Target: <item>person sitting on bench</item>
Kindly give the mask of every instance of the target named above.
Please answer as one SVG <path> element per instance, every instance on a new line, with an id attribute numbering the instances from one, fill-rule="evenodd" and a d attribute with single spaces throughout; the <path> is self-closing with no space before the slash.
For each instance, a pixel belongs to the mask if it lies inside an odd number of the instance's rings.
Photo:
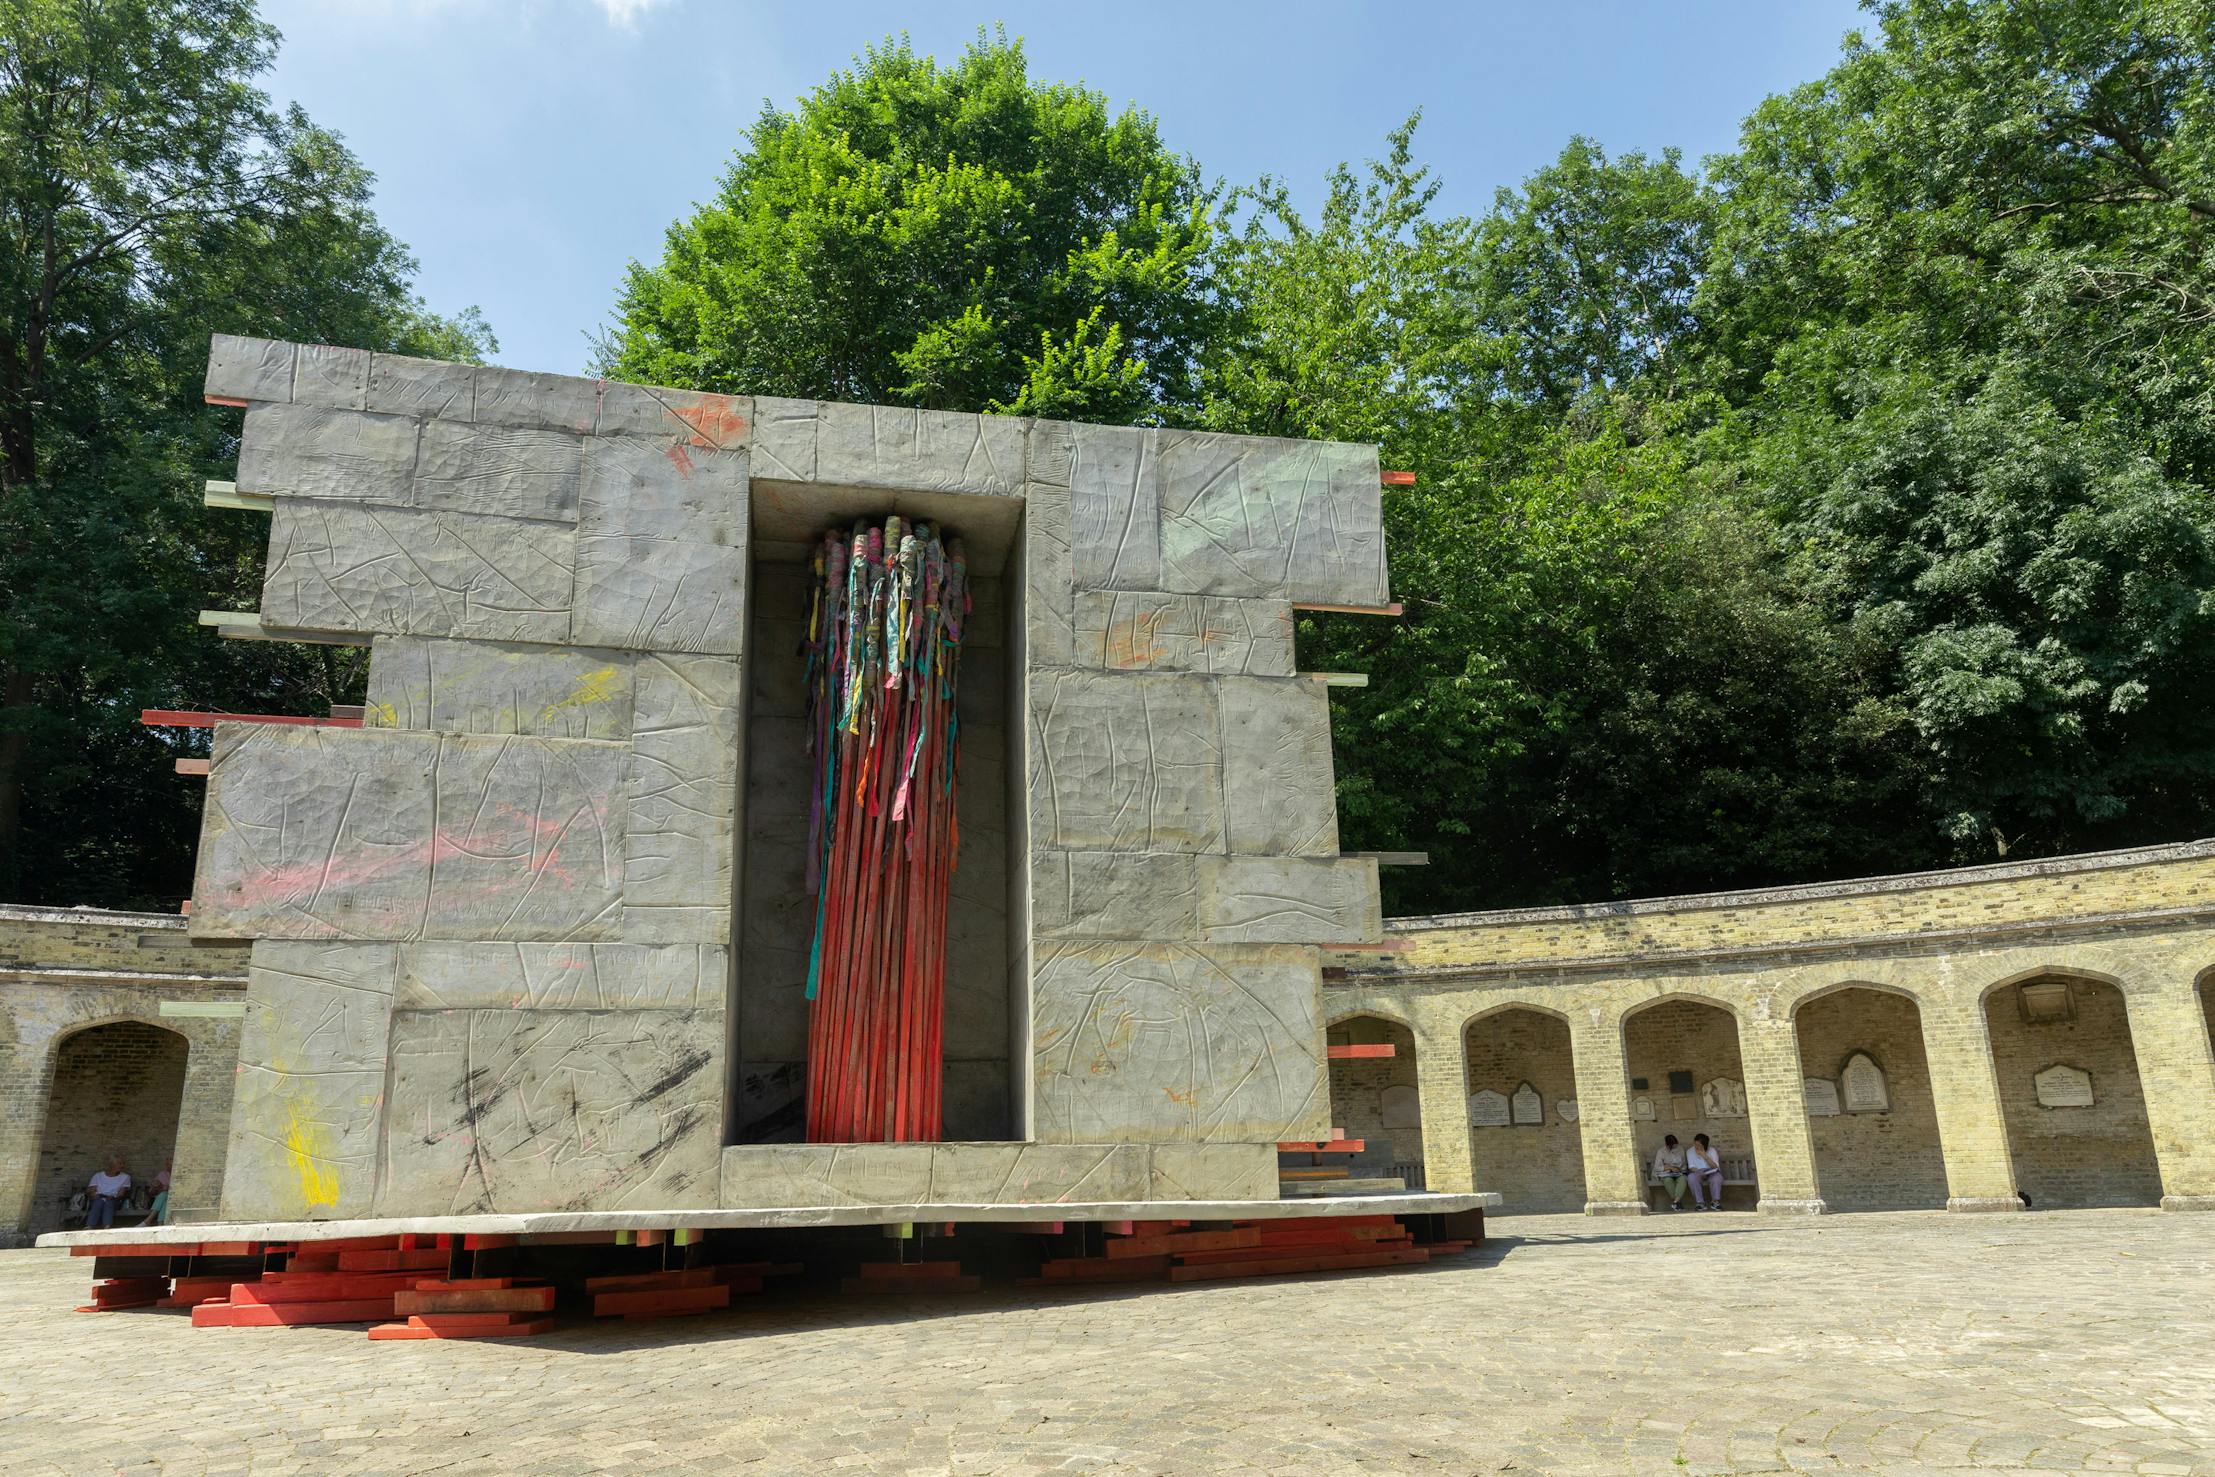
<path id="1" fill-rule="evenodd" d="M 1652 1166 L 1653 1178 L 1662 1184 L 1669 1193 L 1671 1211 L 1681 1211 L 1685 1208 L 1682 1202 L 1686 1187 L 1686 1154 L 1675 1135 L 1669 1133 L 1657 1151 Z"/>
<path id="2" fill-rule="evenodd" d="M 1687 1153 L 1687 1163 L 1696 1210 L 1719 1210 L 1723 1178 L 1722 1164 L 1707 1135 L 1703 1133 L 1694 1135 L 1694 1145 Z"/>
<path id="3" fill-rule="evenodd" d="M 104 1171 L 93 1173 L 87 1184 L 88 1201 L 83 1229 L 88 1230 L 112 1228 L 118 1203 L 130 1192 L 132 1181 L 125 1169 L 125 1160 L 119 1155 L 110 1155 Z"/>

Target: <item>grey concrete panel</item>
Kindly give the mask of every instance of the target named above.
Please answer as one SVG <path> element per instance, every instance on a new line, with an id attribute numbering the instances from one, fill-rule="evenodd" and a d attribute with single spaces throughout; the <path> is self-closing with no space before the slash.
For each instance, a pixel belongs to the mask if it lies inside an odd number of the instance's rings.
<path id="1" fill-rule="evenodd" d="M 1061 1143 L 1194 1141 L 1253 1143 L 1320 1137 L 1329 1126 L 1320 973 L 1313 950 L 1294 947 L 1104 943 L 1041 943 L 1034 975 L 1034 1138 Z"/>
<path id="2" fill-rule="evenodd" d="M 815 482 L 817 465 L 817 403 L 771 397 L 756 397 L 752 447 L 757 459 L 753 474 L 758 477 L 801 482 Z"/>
<path id="3" fill-rule="evenodd" d="M 650 650 L 736 655 L 743 645 L 747 553 L 743 541 L 733 546 L 586 532 L 577 537 L 574 638 L 581 643 Z"/>
<path id="4" fill-rule="evenodd" d="M 1076 661 L 1070 496 L 1067 490 L 1034 483 L 1027 490 L 1023 527 L 1024 601 L 1026 660 L 1031 667 L 1067 665 Z"/>
<path id="5" fill-rule="evenodd" d="M 594 432 L 599 416 L 600 381 L 590 379 L 485 366 L 477 371 L 474 416 L 478 423 L 558 430 L 584 435 Z"/>
<path id="6" fill-rule="evenodd" d="M 1147 1198 L 1148 1149 L 1140 1144 L 1098 1144 L 1094 1145 L 948 1142 L 930 1146 L 930 1200 L 982 1203 L 1063 1203 L 1095 1200 Z"/>
<path id="7" fill-rule="evenodd" d="M 509 1009 L 395 1013 L 393 1025 L 391 1082 L 377 1213 L 386 1216 L 546 1210 L 671 1209 L 710 1204 L 716 1195 L 723 1018 L 713 1011 L 538 1011 Z"/>
<path id="8" fill-rule="evenodd" d="M 368 410 L 466 423 L 473 420 L 477 366 L 442 362 L 381 353 L 371 355 L 367 397 Z"/>
<path id="9" fill-rule="evenodd" d="M 1294 674 L 1294 619 L 1289 601 L 1126 591 L 1086 591 L 1075 594 L 1076 660 L 1081 664 L 1115 670 L 1155 670 L 1278 676 Z"/>
<path id="10" fill-rule="evenodd" d="M 407 1010 L 500 1009 L 539 1010 L 722 1010 L 728 993 L 729 953 L 722 947 L 693 944 L 643 945 L 628 943 L 533 944 L 502 941 L 481 943 L 427 942 L 400 946 L 396 1008 Z"/>
<path id="11" fill-rule="evenodd" d="M 261 609 L 266 623 L 282 627 L 356 634 L 397 633 L 559 643 L 568 641 L 576 540 L 572 529 L 549 523 L 456 513 L 278 499 Z"/>
<path id="12" fill-rule="evenodd" d="M 1160 432 L 1161 580 L 1155 588 L 1232 596 L 1276 597 L 1325 603 L 1380 604 L 1387 600 L 1378 467 L 1374 447 L 1167 431 Z"/>
<path id="13" fill-rule="evenodd" d="M 1220 678 L 1228 850 L 1240 854 L 1330 856 L 1339 851 L 1327 687 L 1304 679 Z"/>
<path id="14" fill-rule="evenodd" d="M 602 384 L 596 433 L 600 436 L 631 436 L 676 439 L 689 445 L 740 450 L 751 442 L 752 398 L 606 381 Z"/>
<path id="15" fill-rule="evenodd" d="M 1209 852 L 1224 846 L 1223 759 L 1215 679 L 1157 673 L 1103 673 L 1063 670 L 1031 675 L 1031 834 L 1034 845 L 1068 850 Z"/>
<path id="16" fill-rule="evenodd" d="M 209 363 L 203 393 L 210 398 L 266 402 L 285 402 L 291 399 L 296 347 L 290 343 L 216 333 L 212 338 Z"/>
<path id="17" fill-rule="evenodd" d="M 253 948 L 245 1019 L 233 1096 L 222 1200 L 223 1214 L 245 1217 L 317 1217 L 367 1214 L 373 1204 L 379 1127 L 395 979 L 395 946 L 385 944 L 260 941 Z"/>
<path id="18" fill-rule="evenodd" d="M 529 644 L 381 635 L 374 643 L 365 709 L 365 726 L 474 734 L 511 735 L 624 742 L 631 737 L 635 653 Z"/>
<path id="19" fill-rule="evenodd" d="M 1383 936 L 1376 861 L 1368 857 L 1200 857 L 1198 867 L 1201 937 L 1210 942 L 1297 943 L 1343 943 L 1373 941 Z"/>
<path id="20" fill-rule="evenodd" d="M 639 658 L 632 748 L 628 766 L 624 885 L 627 937 L 724 943 L 732 939 L 733 863 L 741 673 L 736 659 L 656 654 Z"/>
<path id="21" fill-rule="evenodd" d="M 1072 566 L 1076 589 L 1162 589 L 1162 534 L 1157 439 L 1163 433 L 1142 428 L 1085 425 L 1073 427 L 1070 469 L 1071 544 Z"/>
<path id="22" fill-rule="evenodd" d="M 1072 422 L 1038 419 L 1032 423 L 1031 431 L 1026 440 L 1026 482 L 1037 485 L 1068 490 L 1072 482 L 1078 425 Z"/>
<path id="23" fill-rule="evenodd" d="M 434 735 L 294 726 L 221 724 L 216 731 L 204 811 L 191 927 L 196 935 L 213 937 L 397 939 L 416 936 L 423 919 L 433 831 L 432 780 L 439 742 Z"/>
<path id="24" fill-rule="evenodd" d="M 928 1144 L 753 1144 L 728 1147 L 722 1151 L 720 1196 L 724 1206 L 818 1206 L 868 1204 L 885 1194 L 901 1200 L 926 1195 L 930 1183 L 933 1146 Z"/>
<path id="25" fill-rule="evenodd" d="M 624 831 L 622 780 L 627 752 L 622 745 L 506 736 L 443 735 L 435 784 L 437 816 L 424 937 L 445 939 L 570 940 L 617 937 L 623 903 Z"/>
<path id="26" fill-rule="evenodd" d="M 829 402 L 816 406 L 815 481 L 844 486 L 1014 495 L 1023 482 L 1026 422 L 1018 418 Z"/>
<path id="27" fill-rule="evenodd" d="M 416 505 L 428 508 L 573 523 L 578 516 L 585 441 L 570 433 L 532 428 L 435 420 L 425 423 L 414 484 Z"/>
<path id="28" fill-rule="evenodd" d="M 370 356 L 366 350 L 324 345 L 297 345 L 291 400 L 301 404 L 356 410 L 365 410 Z"/>
<path id="29" fill-rule="evenodd" d="M 266 404 L 250 407 L 245 418 L 235 484 L 244 493 L 404 505 L 414 502 L 413 479 L 418 452 L 419 424 L 409 418 L 294 404 Z"/>
<path id="30" fill-rule="evenodd" d="M 584 483 L 581 524 L 587 534 L 624 534 L 739 548 L 745 545 L 748 514 L 748 453 L 689 446 L 673 439 L 598 437 L 584 443 Z"/>
<path id="31" fill-rule="evenodd" d="M 1161 1200 L 1274 1199 L 1279 1195 L 1278 1161 L 1274 1143 L 1167 1143 L 1151 1145 L 1147 1199 Z"/>
<path id="32" fill-rule="evenodd" d="M 1192 854 L 1132 852 L 1111 853 L 1038 851 L 1031 858 L 1033 930 L 1042 939 L 1079 938 L 1186 941 L 1199 937 L 1195 858 Z"/>

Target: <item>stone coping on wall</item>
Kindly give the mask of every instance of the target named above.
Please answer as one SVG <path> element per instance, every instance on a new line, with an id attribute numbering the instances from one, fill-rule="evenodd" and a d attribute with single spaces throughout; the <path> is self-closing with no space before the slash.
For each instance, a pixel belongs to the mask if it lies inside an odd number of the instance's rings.
<path id="1" fill-rule="evenodd" d="M 212 1241 L 302 1241 L 407 1234 L 456 1234 L 531 1235 L 651 1229 L 805 1228 L 930 1223 L 1034 1223 L 1042 1219 L 1084 1222 L 1159 1218 L 1164 1202 L 1139 1200 L 1066 1203 L 1045 1207 L 1035 1203 L 972 1204 L 947 1202 L 834 1206 L 450 1215 L 318 1221 L 218 1222 L 96 1231 L 52 1232 L 38 1237 L 39 1247 L 176 1244 L 191 1245 Z M 1296 1199 L 1187 1201 L 1176 1204 L 1177 1218 L 1198 1221 L 1283 1219 L 1381 1214 L 1420 1215 L 1499 1209 L 1503 1199 L 1498 1193 L 1405 1193 Z"/>
<path id="2" fill-rule="evenodd" d="M 1352 969 L 1363 978 L 1526 971 L 1534 966 L 1576 971 L 1660 963 L 1966 941 L 2056 930 L 2170 925 L 2215 916 L 2215 839 L 2187 843 L 1829 883 L 1605 903 L 1388 919 L 1386 930 L 1406 943 L 1392 964 Z"/>
<path id="3" fill-rule="evenodd" d="M 183 914 L 101 909 L 86 906 L 70 907 L 0 903 L 0 923 L 12 922 L 103 925 L 185 931 L 189 920 Z"/>

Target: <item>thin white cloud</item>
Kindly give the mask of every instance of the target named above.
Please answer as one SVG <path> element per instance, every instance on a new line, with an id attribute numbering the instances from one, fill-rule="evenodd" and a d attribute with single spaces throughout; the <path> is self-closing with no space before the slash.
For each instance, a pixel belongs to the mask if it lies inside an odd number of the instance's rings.
<path id="1" fill-rule="evenodd" d="M 426 17 L 448 12 L 485 10 L 488 0 L 337 0 L 318 0 L 318 5 L 329 5 L 342 11 L 363 16 L 387 17 L 399 14 Z M 622 30 L 635 30 L 640 19 L 649 13 L 673 5 L 676 0 L 582 0 L 584 9 L 599 12 L 608 24 Z M 525 21 L 536 20 L 538 13 L 551 9 L 569 9 L 577 0 L 529 0 L 521 7 Z M 268 7 L 281 13 L 286 7 L 280 4 Z"/>
<path id="2" fill-rule="evenodd" d="M 667 4 L 671 0 L 593 0 L 594 4 L 604 13 L 610 23 L 622 29 L 633 29 L 640 17 Z"/>

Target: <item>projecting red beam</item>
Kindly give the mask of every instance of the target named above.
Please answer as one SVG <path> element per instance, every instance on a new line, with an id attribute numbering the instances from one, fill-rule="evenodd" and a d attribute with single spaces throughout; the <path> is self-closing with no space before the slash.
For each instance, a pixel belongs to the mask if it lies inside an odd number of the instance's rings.
<path id="1" fill-rule="evenodd" d="M 169 726 L 189 728 L 209 728 L 222 721 L 253 723 L 344 727 L 359 728 L 364 723 L 360 717 L 276 715 L 180 710 L 147 709 L 142 711 L 140 722 L 146 726 Z"/>
<path id="2" fill-rule="evenodd" d="M 1401 471 L 1388 470 L 1380 472 L 1380 481 L 1383 486 L 1394 487 L 1413 487 L 1417 480 L 1415 472 L 1409 471 Z"/>
<path id="3" fill-rule="evenodd" d="M 1396 1055 L 1396 1047 L 1390 1043 L 1374 1043 L 1370 1044 L 1335 1044 L 1327 1046 L 1327 1057 L 1332 1060 L 1392 1058 Z"/>

